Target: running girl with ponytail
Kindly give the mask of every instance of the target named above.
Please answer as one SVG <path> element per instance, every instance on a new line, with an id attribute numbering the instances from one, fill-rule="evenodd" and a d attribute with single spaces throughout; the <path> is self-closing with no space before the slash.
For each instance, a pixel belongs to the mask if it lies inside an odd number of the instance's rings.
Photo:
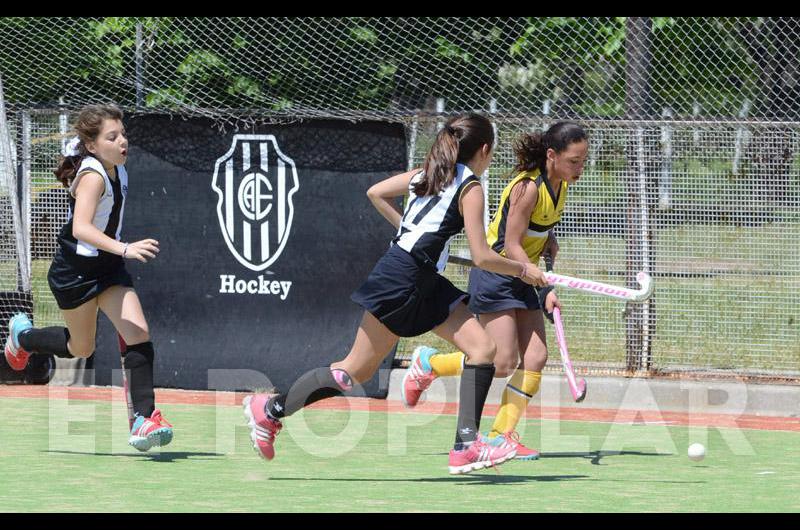
<path id="1" fill-rule="evenodd" d="M 126 244 L 120 237 L 129 178 L 124 165 L 128 155 L 128 142 L 122 122 L 123 113 L 114 105 L 88 105 L 81 110 L 74 128 L 79 136 L 68 145 L 68 150 L 55 172 L 58 179 L 69 191 L 69 217 L 58 237 L 58 247 L 48 273 L 48 283 L 62 313 L 66 327 L 34 328 L 29 318 L 21 312 L 9 320 L 9 334 L 5 347 L 5 358 L 14 370 L 24 370 L 31 354 L 50 354 L 63 358 L 89 358 L 94 352 L 98 309 L 105 313 L 128 346 L 123 355 L 123 369 L 129 371 L 130 398 L 136 416 L 129 437 L 129 444 L 141 451 L 168 444 L 174 432 L 155 407 L 153 380 L 154 352 L 142 307 L 124 263 L 125 258 L 145 262 L 154 258 L 159 251 L 158 242 L 150 238 Z"/>
<path id="2" fill-rule="evenodd" d="M 576 183 L 581 176 L 588 153 L 587 134 L 579 124 L 559 121 L 543 133 L 527 133 L 516 140 L 514 149 L 518 162 L 514 170 L 514 176 L 502 193 L 499 206 L 488 230 L 487 243 L 498 255 L 529 263 L 534 278 L 543 279 L 543 273 L 536 265 L 542 255 L 554 259 L 559 249 L 553 229 L 560 220 L 564 209 L 569 185 Z M 476 263 L 469 278 L 470 310 L 479 316 L 480 322 L 497 345 L 495 377 L 510 377 L 503 393 L 501 404 L 492 429 L 486 441 L 490 444 L 510 444 L 516 447 L 516 459 L 538 459 L 538 452 L 520 443 L 515 428 L 530 399 L 538 392 L 542 370 L 547 360 L 543 307 L 549 315 L 560 303 L 550 285 L 538 291 L 510 275 L 488 270 Z M 436 377 L 462 374 L 465 355 L 461 352 L 440 355 L 435 349 L 422 346 L 415 350 L 410 367 L 403 381 L 404 403 L 410 407 L 415 406 L 421 395 Z"/>
<path id="3" fill-rule="evenodd" d="M 351 350 L 344 359 L 311 371 L 300 377 L 287 393 L 248 395 L 243 402 L 245 414 L 249 421 L 254 448 L 267 460 L 274 458 L 274 443 L 284 418 L 317 401 L 344 393 L 355 383 L 362 383 L 370 379 L 401 337 L 417 336 L 432 330 L 464 352 L 466 360 L 461 380 L 459 408 L 454 446 L 449 455 L 449 472 L 458 474 L 499 464 L 515 457 L 515 448 L 510 444 L 489 444 L 478 438 L 481 412 L 495 371 L 493 363 L 496 348 L 494 342 L 467 308 L 468 296 L 440 274 L 446 262 L 450 239 L 465 229 L 473 260 L 484 269 L 517 278 L 526 283 L 534 283 L 533 267 L 527 259 L 508 259 L 491 250 L 486 241 L 483 222 L 483 193 L 478 176 L 486 170 L 493 155 L 494 133 L 488 118 L 475 114 L 467 114 L 449 120 L 438 134 L 421 171 L 417 169 L 391 177 L 371 187 L 367 193 L 374 206 L 398 231 L 389 249 L 379 260 L 365 282 L 350 298 L 365 310 Z M 404 213 L 398 210 L 394 198 L 410 194 Z"/>

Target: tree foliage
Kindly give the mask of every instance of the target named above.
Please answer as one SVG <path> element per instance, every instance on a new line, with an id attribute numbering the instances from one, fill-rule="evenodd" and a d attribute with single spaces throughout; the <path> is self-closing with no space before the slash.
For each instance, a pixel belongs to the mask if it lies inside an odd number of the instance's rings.
<path id="1" fill-rule="evenodd" d="M 485 109 L 495 99 L 499 110 L 512 113 L 540 113 L 546 101 L 553 114 L 580 117 L 618 117 L 624 114 L 626 83 L 626 18 L 553 17 L 448 19 L 364 18 L 302 19 L 105 17 L 95 18 L 0 18 L 0 67 L 8 100 L 11 104 L 54 106 L 62 97 L 68 106 L 100 99 L 116 101 L 126 107 L 178 110 L 210 108 L 277 111 L 350 110 L 405 111 L 432 107 L 434 98 L 445 97 L 449 109 Z M 653 18 L 648 71 L 652 115 L 669 106 L 677 116 L 734 117 L 747 104 L 757 116 L 775 119 L 795 119 L 800 87 L 797 43 L 800 21 L 758 17 Z M 144 99 L 136 101 L 138 82 Z"/>

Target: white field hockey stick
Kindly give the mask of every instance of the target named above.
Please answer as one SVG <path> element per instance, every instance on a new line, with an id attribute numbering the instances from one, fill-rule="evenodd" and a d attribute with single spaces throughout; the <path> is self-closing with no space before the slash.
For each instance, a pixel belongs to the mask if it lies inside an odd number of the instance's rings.
<path id="1" fill-rule="evenodd" d="M 121 358 L 122 375 L 124 395 L 126 400 L 129 423 L 129 429 L 132 428 L 134 421 L 134 411 L 133 406 L 125 365 L 124 358 L 127 346 L 124 340 L 120 334 L 118 334 L 118 341 Z"/>
<path id="2" fill-rule="evenodd" d="M 578 290 L 601 296 L 606 296 L 633 302 L 643 302 L 650 297 L 654 289 L 652 277 L 644 272 L 639 272 L 636 279 L 642 288 L 636 290 L 627 288 L 559 274 L 551 272 L 546 272 L 545 277 L 550 284 Z M 457 264 L 469 266 L 475 266 L 470 259 L 457 256 L 450 256 L 448 261 Z"/>
<path id="3" fill-rule="evenodd" d="M 637 274 L 637 281 L 641 286 L 639 290 L 630 289 L 625 287 L 615 286 L 599 282 L 562 275 L 550 272 L 544 274 L 550 284 L 554 285 L 558 285 L 587 292 L 598 295 L 611 297 L 633 302 L 642 302 L 648 299 L 651 295 L 654 289 L 652 277 L 648 274 L 642 271 Z"/>
<path id="4" fill-rule="evenodd" d="M 561 356 L 563 369 L 566 375 L 569 387 L 572 395 L 575 402 L 580 402 L 585 399 L 587 391 L 587 384 L 585 379 L 576 380 L 574 370 L 569 355 L 559 308 L 554 306 L 553 313 L 553 321 L 555 328 L 557 341 Z M 544 256 L 546 267 L 548 273 L 552 271 L 553 263 L 552 257 L 549 254 Z M 546 307 L 542 307 L 542 311 L 546 311 Z"/>

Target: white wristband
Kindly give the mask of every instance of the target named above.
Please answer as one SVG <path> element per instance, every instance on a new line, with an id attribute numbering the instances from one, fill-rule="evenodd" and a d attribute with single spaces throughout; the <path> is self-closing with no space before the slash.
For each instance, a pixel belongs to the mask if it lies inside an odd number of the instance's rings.
<path id="1" fill-rule="evenodd" d="M 124 246 L 123 250 L 122 255 L 121 255 L 123 259 L 126 258 L 126 254 L 128 249 L 129 243 L 125 243 Z"/>

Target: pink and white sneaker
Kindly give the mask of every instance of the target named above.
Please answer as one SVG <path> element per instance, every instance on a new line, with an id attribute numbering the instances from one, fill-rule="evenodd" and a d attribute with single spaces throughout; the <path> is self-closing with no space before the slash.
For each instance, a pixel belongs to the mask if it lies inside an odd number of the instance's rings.
<path id="1" fill-rule="evenodd" d="M 411 408 L 416 406 L 422 394 L 437 377 L 430 364 L 430 357 L 438 352 L 436 349 L 425 346 L 419 346 L 413 352 L 410 366 L 407 370 L 402 382 L 401 389 L 401 393 L 403 402 L 406 407 Z"/>
<path id="2" fill-rule="evenodd" d="M 496 445 L 490 445 L 481 438 L 479 438 L 466 449 L 461 451 L 451 450 L 449 454 L 449 474 L 465 474 L 475 470 L 496 466 L 514 458 L 516 455 L 516 449 L 513 445 L 506 443 L 499 443 Z"/>
<path id="3" fill-rule="evenodd" d="M 242 402 L 245 416 L 251 431 L 251 438 L 254 448 L 263 459 L 270 460 L 274 458 L 274 442 L 275 438 L 282 428 L 282 423 L 278 420 L 274 420 L 265 414 L 265 406 L 269 399 L 275 394 L 255 394 L 251 396 L 246 396 Z"/>

